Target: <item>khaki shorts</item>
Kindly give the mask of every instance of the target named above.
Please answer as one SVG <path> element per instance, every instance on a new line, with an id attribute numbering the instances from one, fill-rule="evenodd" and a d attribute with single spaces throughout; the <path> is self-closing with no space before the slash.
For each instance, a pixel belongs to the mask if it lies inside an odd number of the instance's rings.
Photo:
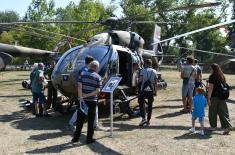
<path id="1" fill-rule="evenodd" d="M 192 83 L 187 83 L 189 84 L 184 85 L 186 84 L 183 84 L 182 89 L 182 96 L 184 97 L 189 96 L 193 96 L 193 92 L 195 85 Z"/>

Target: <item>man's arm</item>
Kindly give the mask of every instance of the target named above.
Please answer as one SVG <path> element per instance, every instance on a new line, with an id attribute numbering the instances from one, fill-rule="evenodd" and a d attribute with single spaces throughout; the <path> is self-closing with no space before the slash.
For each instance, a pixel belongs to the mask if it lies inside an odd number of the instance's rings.
<path id="1" fill-rule="evenodd" d="M 154 95 L 157 96 L 157 76 L 154 81 Z"/>
<path id="2" fill-rule="evenodd" d="M 181 69 L 181 73 L 180 76 L 182 80 L 184 76 L 184 74 L 183 69 Z"/>
<path id="3" fill-rule="evenodd" d="M 98 95 L 99 91 L 100 93 L 100 88 L 96 88 L 96 90 L 90 93 L 86 94 L 83 93 L 82 96 L 84 98 L 91 97 L 89 96 L 94 96 Z"/>

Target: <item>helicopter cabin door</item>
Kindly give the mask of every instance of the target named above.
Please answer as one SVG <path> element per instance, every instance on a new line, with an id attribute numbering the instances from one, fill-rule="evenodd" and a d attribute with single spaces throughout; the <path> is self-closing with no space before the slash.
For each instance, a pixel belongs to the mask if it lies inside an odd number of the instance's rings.
<path id="1" fill-rule="evenodd" d="M 132 57 L 130 53 L 125 51 L 119 51 L 118 49 L 119 63 L 119 73 L 122 78 L 122 81 L 121 79 L 120 85 L 125 85 L 131 87 L 132 77 Z"/>

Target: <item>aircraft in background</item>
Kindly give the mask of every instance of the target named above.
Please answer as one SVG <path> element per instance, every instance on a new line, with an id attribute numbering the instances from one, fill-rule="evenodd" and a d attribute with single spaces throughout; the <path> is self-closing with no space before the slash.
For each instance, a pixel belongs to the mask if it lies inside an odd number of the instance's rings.
<path id="1" fill-rule="evenodd" d="M 7 65 L 12 61 L 13 57 L 25 56 L 34 57 L 44 57 L 46 58 L 50 56 L 55 55 L 55 52 L 48 51 L 44 50 L 37 49 L 24 47 L 20 46 L 11 45 L 0 43 L 0 70 L 4 70 L 6 66 Z"/>

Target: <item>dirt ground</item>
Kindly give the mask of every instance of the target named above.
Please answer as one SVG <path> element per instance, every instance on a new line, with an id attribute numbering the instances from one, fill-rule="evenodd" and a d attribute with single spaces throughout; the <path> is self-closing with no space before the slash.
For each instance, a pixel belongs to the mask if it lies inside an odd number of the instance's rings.
<path id="1" fill-rule="evenodd" d="M 191 125 L 191 114 L 182 114 L 179 112 L 182 108 L 181 97 L 181 81 L 179 78 L 179 72 L 172 70 L 162 71 L 162 76 L 166 79 L 168 86 L 166 90 L 159 91 L 154 103 L 154 108 L 150 127 L 142 128 L 138 127 L 138 123 L 140 122 L 140 118 L 128 119 L 124 116 L 122 119 L 115 115 L 114 128 L 114 138 L 109 138 L 109 118 L 104 118 L 100 119 L 100 125 L 102 130 L 95 132 L 96 143 L 88 145 L 85 144 L 86 126 L 84 128 L 84 132 L 81 138 L 81 142 L 77 144 L 71 144 L 72 131 L 67 131 L 65 127 L 71 115 L 62 115 L 58 113 L 51 112 L 53 117 L 49 118 L 36 118 L 28 110 L 21 106 L 20 102 L 24 99 L 31 99 L 31 92 L 22 88 L 21 81 L 28 78 L 29 72 L 22 71 L 12 72 L 0 72 L 0 155 L 19 154 L 149 154 L 222 154 L 234 154 L 235 150 L 235 137 L 234 128 L 230 135 L 222 135 L 223 130 L 218 130 L 214 132 L 206 131 L 206 135 L 202 137 L 198 134 L 199 128 L 195 134 L 190 134 L 188 131 Z M 232 125 L 235 126 L 235 90 L 232 90 L 228 104 Z M 227 81 L 235 89 L 235 75 L 226 75 Z M 207 116 L 204 125 L 209 126 Z M 208 74 L 202 75 L 207 78 Z M 197 126 L 200 126 L 197 121 Z M 220 126 L 219 121 L 217 126 Z"/>

